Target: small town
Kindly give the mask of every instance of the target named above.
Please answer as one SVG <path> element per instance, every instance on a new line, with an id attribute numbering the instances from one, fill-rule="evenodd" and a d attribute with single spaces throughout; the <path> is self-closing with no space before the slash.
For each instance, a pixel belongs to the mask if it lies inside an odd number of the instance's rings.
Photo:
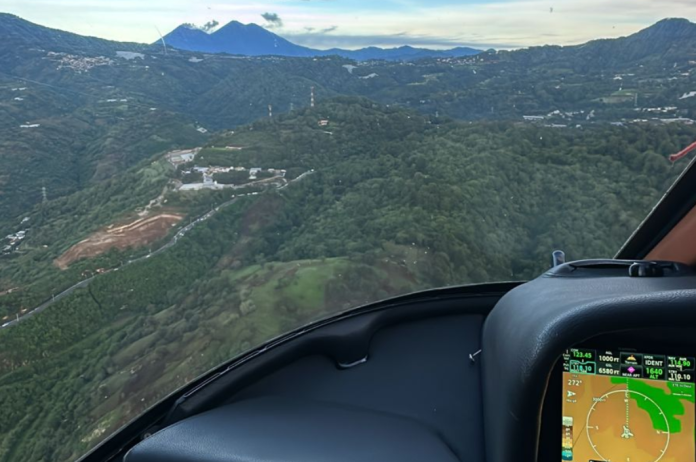
<path id="1" fill-rule="evenodd" d="M 632 110 L 636 113 L 636 118 L 623 118 L 614 121 L 610 120 L 602 122 L 617 126 L 623 126 L 627 124 L 643 124 L 647 123 L 660 124 L 671 124 L 676 123 L 688 125 L 696 124 L 696 120 L 684 116 L 684 111 L 680 111 L 678 107 L 674 106 L 666 106 L 664 107 L 637 107 Z M 542 124 L 547 127 L 556 128 L 565 128 L 569 127 L 582 128 L 582 122 L 592 122 L 596 117 L 596 111 L 594 110 L 587 112 L 583 110 L 577 111 L 564 111 L 556 110 L 544 115 L 522 115 L 523 122 Z M 692 92 L 695 96 L 696 92 Z"/>
<path id="2" fill-rule="evenodd" d="M 58 64 L 56 70 L 66 69 L 70 69 L 78 73 L 86 72 L 95 67 L 102 66 L 110 66 L 115 63 L 112 59 L 102 56 L 98 56 L 94 57 L 74 55 L 61 52 L 53 52 L 49 51 L 47 54 L 47 59 L 54 61 Z"/>
<path id="3" fill-rule="evenodd" d="M 28 229 L 24 229 L 8 235 L 3 239 L 8 242 L 3 246 L 1 252 L 3 255 L 8 254 L 14 251 L 25 238 L 27 233 Z"/>
<path id="4" fill-rule="evenodd" d="M 200 166 L 194 165 L 183 169 L 185 165 L 195 162 L 196 156 L 201 152 L 202 148 L 198 147 L 193 149 L 172 151 L 164 155 L 171 165 L 180 170 L 180 181 L 176 181 L 176 189 L 182 191 L 237 189 L 256 186 L 271 186 L 282 187 L 288 183 L 285 177 L 287 173 L 285 169 L 235 166 L 224 167 L 220 166 Z M 229 151 L 241 151 L 243 147 L 233 146 L 227 146 L 221 149 Z M 200 181 L 195 180 L 200 177 Z"/>

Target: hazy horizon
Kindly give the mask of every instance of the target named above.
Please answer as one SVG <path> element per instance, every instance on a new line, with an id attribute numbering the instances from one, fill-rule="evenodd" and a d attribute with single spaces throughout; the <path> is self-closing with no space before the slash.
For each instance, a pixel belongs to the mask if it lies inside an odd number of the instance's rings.
<path id="1" fill-rule="evenodd" d="M 221 2 L 195 3 L 190 0 L 155 0 L 145 3 L 134 0 L 24 0 L 8 3 L 1 10 L 46 27 L 118 41 L 153 43 L 160 37 L 158 31 L 165 35 L 183 23 L 192 23 L 199 26 L 214 20 L 223 25 L 235 20 L 246 24 L 255 23 L 296 44 L 321 49 L 337 48 L 352 49 L 374 46 L 390 48 L 406 45 L 439 49 L 462 46 L 505 49 L 544 45 L 573 45 L 601 38 L 612 38 L 629 35 L 668 17 L 696 18 L 696 3 L 689 0 L 615 0 L 608 6 L 604 0 L 578 0 L 550 1 L 528 0 L 479 0 L 464 2 L 449 0 L 432 0 L 427 3 L 409 0 L 386 0 L 377 5 L 365 0 L 351 1 L 350 7 L 347 0 L 272 0 L 248 2 L 242 5 Z"/>

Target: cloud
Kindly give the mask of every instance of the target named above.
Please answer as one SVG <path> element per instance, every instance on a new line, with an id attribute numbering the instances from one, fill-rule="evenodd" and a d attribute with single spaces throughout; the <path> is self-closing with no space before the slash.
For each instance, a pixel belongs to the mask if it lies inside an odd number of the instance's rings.
<path id="1" fill-rule="evenodd" d="M 286 22 L 286 35 L 293 33 L 298 44 L 320 48 L 340 47 L 353 49 L 368 45 L 385 46 L 409 45 L 442 48 L 457 46 L 504 49 L 550 44 L 559 45 L 579 44 L 593 39 L 617 37 L 632 34 L 666 17 L 684 17 L 696 20 L 696 0 L 564 0 L 550 3 L 546 0 L 473 0 L 454 4 L 454 0 L 431 0 L 425 4 L 411 0 L 389 0 L 404 6 L 396 9 L 382 8 L 379 3 L 327 13 L 322 9 L 320 14 L 294 16 L 289 12 L 282 12 Z M 323 33 L 326 24 L 339 25 L 338 32 Z M 302 26 L 312 26 L 311 35 L 305 34 Z M 404 31 L 408 32 L 401 37 L 397 36 Z"/>
<path id="2" fill-rule="evenodd" d="M 267 26 L 271 28 L 279 28 L 283 27 L 283 22 L 279 15 L 275 13 L 266 12 L 260 15 L 268 23 Z"/>
<path id="3" fill-rule="evenodd" d="M 303 28 L 305 34 L 327 34 L 335 31 L 340 27 L 336 25 L 333 25 L 328 27 L 322 28 L 311 27 L 307 26 Z"/>
<path id="4" fill-rule="evenodd" d="M 480 49 L 497 48 L 510 48 L 514 46 L 508 43 L 479 41 L 465 42 L 447 37 L 412 35 L 403 32 L 386 35 L 342 35 L 334 34 L 328 35 L 315 32 L 313 33 L 291 33 L 283 34 L 283 37 L 294 43 L 313 48 L 322 49 L 340 48 L 345 49 L 355 49 L 373 46 L 388 48 L 393 48 L 406 45 L 417 47 L 436 49 L 448 49 L 462 46 L 466 46 Z"/>
<path id="5" fill-rule="evenodd" d="M 202 26 L 199 28 L 205 32 L 210 32 L 214 29 L 220 24 L 217 20 L 211 20 L 206 23 Z"/>

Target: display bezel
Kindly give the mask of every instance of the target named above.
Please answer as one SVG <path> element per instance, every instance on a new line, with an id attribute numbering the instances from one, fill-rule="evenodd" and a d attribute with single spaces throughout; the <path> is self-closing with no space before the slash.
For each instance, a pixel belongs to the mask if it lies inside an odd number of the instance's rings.
<path id="1" fill-rule="evenodd" d="M 696 343 L 693 339 L 693 331 L 685 333 L 681 329 L 673 335 L 663 333 L 665 340 L 659 340 L 651 341 L 646 339 L 654 336 L 654 332 L 644 334 L 635 332 L 607 335 L 576 345 L 569 346 L 568 348 L 584 348 L 626 352 L 647 353 L 677 356 L 696 357 Z M 540 412 L 540 434 L 538 452 L 538 461 L 545 462 L 561 462 L 561 424 L 563 413 L 563 357 L 559 356 L 549 378 L 544 405 Z M 692 460 L 696 461 L 696 451 Z M 672 342 L 666 339 L 672 337 Z"/>

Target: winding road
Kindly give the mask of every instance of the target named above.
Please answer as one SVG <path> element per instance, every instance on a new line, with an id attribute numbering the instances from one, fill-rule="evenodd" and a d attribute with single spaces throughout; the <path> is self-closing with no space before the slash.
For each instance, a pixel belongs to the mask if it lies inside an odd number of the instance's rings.
<path id="1" fill-rule="evenodd" d="M 258 191 L 253 193 L 235 195 L 231 200 L 216 207 L 210 211 L 194 220 L 176 233 L 169 242 L 153 252 L 135 259 L 129 260 L 121 266 L 107 271 L 100 274 L 106 274 L 117 271 L 127 266 L 152 257 L 167 250 L 172 247 L 194 227 L 210 218 L 223 208 L 235 203 L 241 197 L 249 195 L 259 195 Z M 0 329 L 11 327 L 39 313 L 60 300 L 74 292 L 75 290 L 86 287 L 99 275 L 95 275 L 79 282 L 58 294 L 53 296 L 42 304 L 11 321 L 5 323 L 0 326 Z M 295 182 L 299 181 L 310 174 L 315 173 L 313 169 L 300 175 L 283 186 L 278 188 L 279 190 L 284 188 Z"/>
<path id="2" fill-rule="evenodd" d="M 129 260 L 119 267 L 106 271 L 102 274 L 118 271 L 126 266 L 142 261 L 163 252 L 172 247 L 187 233 L 197 225 L 211 217 L 221 209 L 236 202 L 243 195 L 239 195 L 233 199 L 220 205 L 196 219 L 176 233 L 169 242 L 153 252 L 135 259 Z M 21 316 L 0 326 L 0 329 L 4 328 L 8 328 L 21 322 L 39 313 L 58 301 L 74 292 L 75 290 L 86 287 L 99 275 L 94 275 L 77 283 L 58 294 L 53 296 L 42 304 Z"/>
<path id="3" fill-rule="evenodd" d="M 100 274 L 106 274 L 117 271 L 127 266 L 152 257 L 167 250 L 172 247 L 186 234 L 197 225 L 208 219 L 223 208 L 236 202 L 241 197 L 247 194 L 243 194 L 235 197 L 231 200 L 220 205 L 196 219 L 176 233 L 169 242 L 153 252 L 135 259 L 129 260 L 118 268 L 111 269 Z M 8 328 L 21 322 L 39 313 L 58 301 L 74 292 L 75 290 L 86 287 L 99 275 L 94 275 L 77 283 L 58 294 L 53 296 L 42 304 L 21 316 L 0 326 L 0 329 L 4 328 Z"/>

